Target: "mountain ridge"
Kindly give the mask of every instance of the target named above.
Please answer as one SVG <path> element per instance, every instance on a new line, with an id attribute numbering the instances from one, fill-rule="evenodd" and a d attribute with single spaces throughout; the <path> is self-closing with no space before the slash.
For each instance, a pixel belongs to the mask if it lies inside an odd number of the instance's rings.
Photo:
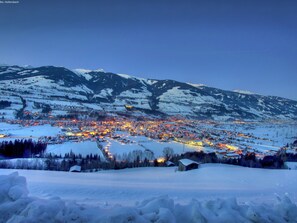
<path id="1" fill-rule="evenodd" d="M 11 106 L 3 108 L 0 111 L 6 116 L 8 112 L 10 117 L 14 116 L 23 105 L 18 98 L 22 97 L 27 102 L 25 110 L 32 113 L 41 112 L 36 104 L 40 104 L 51 108 L 53 116 L 66 115 L 70 113 L 74 110 L 79 110 L 88 112 L 94 110 L 114 113 L 121 112 L 133 112 L 126 109 L 125 105 L 132 106 L 134 111 L 142 111 L 170 115 L 180 115 L 192 118 L 205 119 L 218 119 L 222 120 L 233 119 L 297 119 L 297 101 L 276 96 L 263 96 L 258 94 L 239 92 L 224 90 L 199 84 L 186 83 L 174 80 L 161 80 L 140 78 L 124 74 L 117 74 L 100 69 L 96 70 L 76 69 L 72 70 L 64 67 L 49 66 L 33 67 L 25 67 L 15 65 L 11 66 L 0 66 L 0 101 L 7 101 L 11 102 Z"/>

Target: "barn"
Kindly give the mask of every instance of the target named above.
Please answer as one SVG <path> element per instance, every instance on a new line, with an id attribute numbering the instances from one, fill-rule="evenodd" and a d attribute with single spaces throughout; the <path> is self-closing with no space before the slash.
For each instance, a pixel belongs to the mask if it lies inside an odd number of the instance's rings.
<path id="1" fill-rule="evenodd" d="M 179 159 L 179 163 L 178 170 L 181 171 L 186 171 L 194 169 L 198 169 L 198 168 L 200 164 L 200 163 L 197 162 L 189 159 L 181 159 L 180 161 Z"/>

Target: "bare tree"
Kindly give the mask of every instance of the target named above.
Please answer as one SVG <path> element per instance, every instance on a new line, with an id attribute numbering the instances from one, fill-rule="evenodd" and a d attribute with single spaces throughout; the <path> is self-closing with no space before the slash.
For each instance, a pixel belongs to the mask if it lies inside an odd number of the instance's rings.
<path id="1" fill-rule="evenodd" d="M 166 160 L 169 160 L 174 154 L 174 150 L 170 147 L 165 147 L 163 150 L 163 155 Z"/>

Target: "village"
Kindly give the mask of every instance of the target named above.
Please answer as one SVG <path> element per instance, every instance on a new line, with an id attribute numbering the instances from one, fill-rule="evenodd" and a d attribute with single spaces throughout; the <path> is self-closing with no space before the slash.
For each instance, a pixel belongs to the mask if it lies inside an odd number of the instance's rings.
<path id="1" fill-rule="evenodd" d="M 101 121 L 72 119 L 38 120 L 6 120 L 6 123 L 13 124 L 18 124 L 24 127 L 48 125 L 61 129 L 61 133 L 54 136 L 49 136 L 45 135 L 38 137 L 38 140 L 49 145 L 54 145 L 72 142 L 95 141 L 107 160 L 117 156 L 111 149 L 116 142 L 119 145 L 139 145 L 148 150 L 154 151 L 153 145 L 165 143 L 167 147 L 172 147 L 178 145 L 183 148 L 182 152 L 189 151 L 202 151 L 206 153 L 215 152 L 218 157 L 235 159 L 245 154 L 254 153 L 259 158 L 269 155 L 273 155 L 281 149 L 286 149 L 292 153 L 296 152 L 296 148 L 288 145 L 295 139 L 288 139 L 286 143 L 278 141 L 275 135 L 280 135 L 281 133 L 277 132 L 273 134 L 254 134 L 254 130 L 255 126 L 264 124 L 254 122 L 234 121 L 228 123 L 224 122 L 200 120 L 195 120 L 177 117 L 172 117 L 165 119 L 152 119 L 145 117 L 130 118 L 118 116 L 116 117 L 108 117 Z M 1 138 L 9 141 L 14 136 L 0 134 Z M 158 159 L 161 163 L 164 157 L 159 152 Z M 144 143 L 149 140 L 153 140 L 155 144 L 146 144 Z M 142 141 L 136 140 L 141 137 Z"/>

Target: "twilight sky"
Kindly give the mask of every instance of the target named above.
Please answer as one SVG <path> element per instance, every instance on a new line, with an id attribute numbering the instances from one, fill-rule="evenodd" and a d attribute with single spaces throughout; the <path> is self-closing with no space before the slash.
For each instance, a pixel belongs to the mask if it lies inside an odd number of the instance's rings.
<path id="1" fill-rule="evenodd" d="M 0 63 L 23 65 L 28 64 L 35 66 L 49 65 L 64 66 L 68 68 L 80 68 L 93 69 L 102 68 L 107 71 L 130 74 L 138 77 L 162 79 L 173 79 L 184 82 L 199 83 L 228 90 L 240 89 L 247 90 L 266 95 L 276 95 L 297 100 L 297 0 L 192 0 L 169 0 L 165 1 L 159 0 L 104 0 L 52 0 L 48 1 L 32 0 L 19 0 L 19 4 L 0 4 Z"/>

